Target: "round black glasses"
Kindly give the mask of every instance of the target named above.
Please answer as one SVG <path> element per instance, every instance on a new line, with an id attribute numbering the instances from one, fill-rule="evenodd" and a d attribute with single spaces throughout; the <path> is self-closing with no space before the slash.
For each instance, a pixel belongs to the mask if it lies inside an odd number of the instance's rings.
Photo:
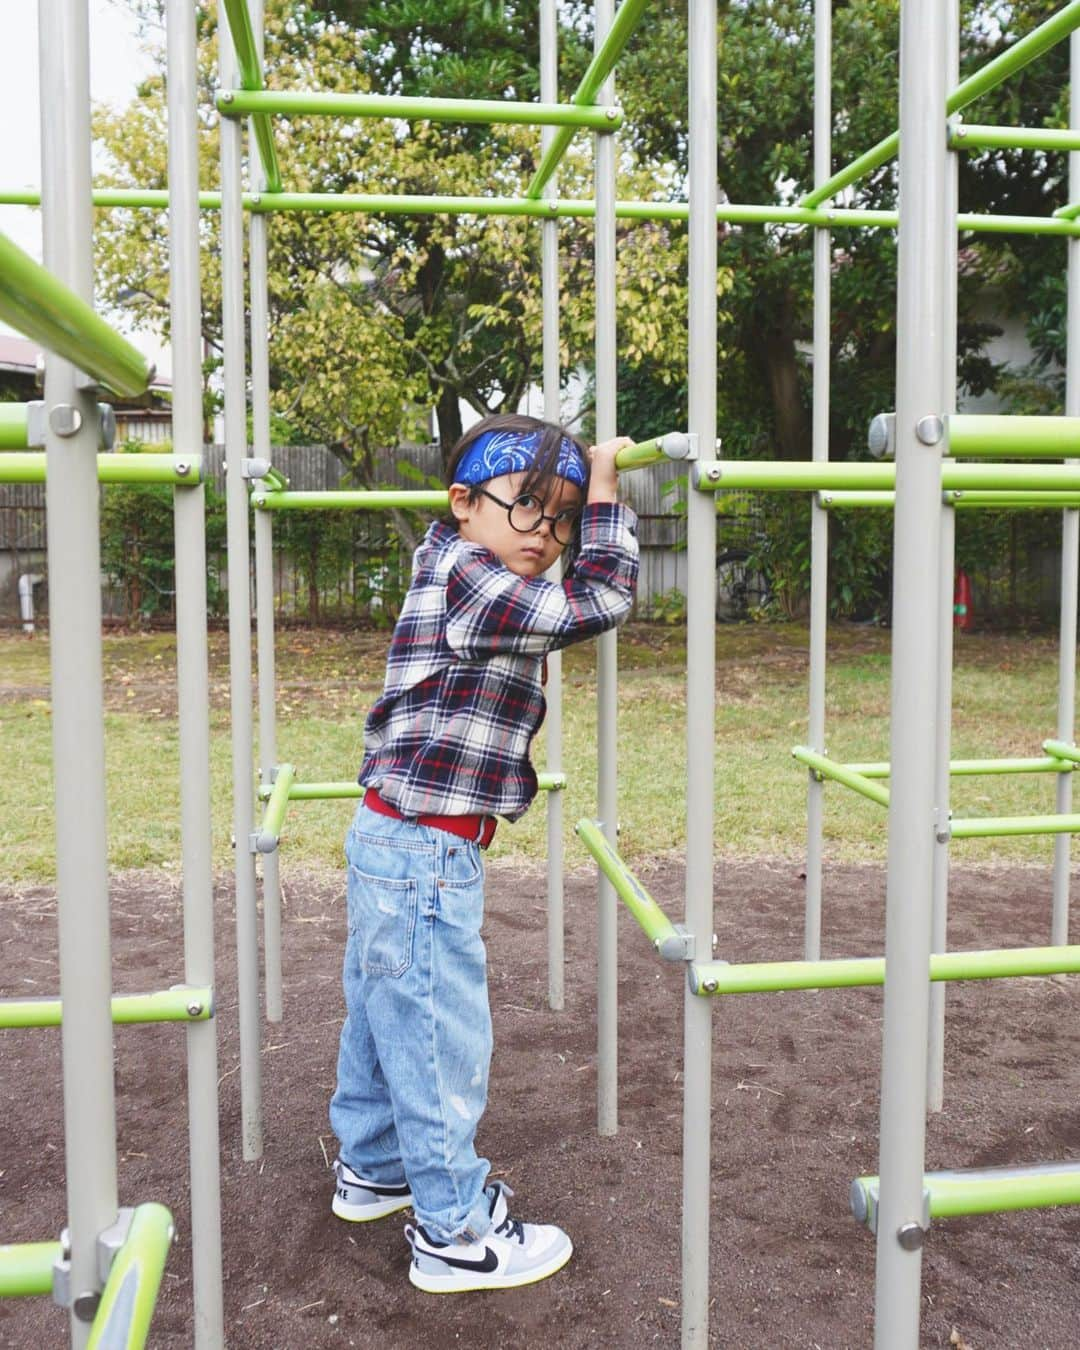
<path id="1" fill-rule="evenodd" d="M 543 504 L 535 494 L 523 494 L 511 502 L 504 501 L 486 489 L 479 488 L 478 493 L 491 499 L 507 511 L 509 524 L 514 531 L 525 534 L 535 532 L 545 520 L 550 523 L 552 534 L 558 543 L 565 545 L 570 542 L 581 514 L 578 507 L 564 509 L 553 515 L 545 514 Z"/>

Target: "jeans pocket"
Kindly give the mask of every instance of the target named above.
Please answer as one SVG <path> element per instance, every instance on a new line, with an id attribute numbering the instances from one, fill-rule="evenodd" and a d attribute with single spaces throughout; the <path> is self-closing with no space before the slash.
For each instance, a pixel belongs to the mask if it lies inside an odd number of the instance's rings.
<path id="1" fill-rule="evenodd" d="M 350 905 L 350 929 L 355 937 L 361 965 L 366 974 L 400 977 L 412 964 L 414 935 L 418 906 L 418 884 L 414 878 L 383 878 L 367 875 L 351 863 L 349 867 Z"/>

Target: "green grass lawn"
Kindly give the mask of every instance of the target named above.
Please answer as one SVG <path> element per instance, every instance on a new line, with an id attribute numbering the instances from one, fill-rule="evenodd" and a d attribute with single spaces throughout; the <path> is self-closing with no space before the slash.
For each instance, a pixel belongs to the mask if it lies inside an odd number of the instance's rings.
<path id="1" fill-rule="evenodd" d="M 806 628 L 798 624 L 721 627 L 717 632 L 716 845 L 722 855 L 800 857 L 805 847 L 806 774 L 788 752 L 806 737 Z M 175 643 L 170 634 L 108 636 L 104 645 L 111 866 L 179 868 L 178 732 L 175 717 Z M 640 623 L 620 634 L 620 849 L 631 862 L 683 849 L 685 774 L 685 629 Z M 381 686 L 387 634 L 302 631 L 280 633 L 277 656 L 279 699 L 278 760 L 295 763 L 299 779 L 352 779 L 359 765 L 364 715 Z M 54 840 L 47 638 L 0 637 L 0 752 L 11 770 L 0 779 L 0 881 L 20 884 L 52 879 Z M 954 689 L 953 757 L 1032 757 L 1056 730 L 1057 643 L 1053 637 L 966 635 L 957 643 Z M 845 761 L 889 758 L 889 632 L 838 625 L 829 637 L 827 744 L 831 756 Z M 595 648 L 585 643 L 565 653 L 565 811 L 568 825 L 595 810 Z M 230 867 L 231 799 L 226 634 L 211 636 L 212 805 L 216 865 Z M 1053 775 L 954 779 L 953 806 L 956 815 L 1034 814 L 1054 810 Z M 883 859 L 886 812 L 836 785 L 826 788 L 826 855 L 836 860 Z M 286 824 L 285 857 L 303 865 L 337 867 L 351 803 L 293 803 Z M 957 842 L 955 860 L 1050 861 L 1052 844 L 1046 837 Z M 542 860 L 546 851 L 543 797 L 519 824 L 500 829 L 490 856 Z M 582 863 L 586 856 L 568 829 L 568 864 Z M 539 768 L 546 763 L 542 732 L 534 756 Z"/>

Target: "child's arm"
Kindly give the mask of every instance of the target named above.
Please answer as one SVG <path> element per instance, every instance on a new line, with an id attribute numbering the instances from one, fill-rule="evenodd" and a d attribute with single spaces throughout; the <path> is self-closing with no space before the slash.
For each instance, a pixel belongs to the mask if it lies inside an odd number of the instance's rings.
<path id="1" fill-rule="evenodd" d="M 616 501 L 615 454 L 630 441 L 620 437 L 593 448 L 590 454 L 590 484 L 581 524 L 581 544 L 572 575 L 560 583 L 515 575 L 485 551 L 469 551 L 452 567 L 447 584 L 447 638 L 451 647 L 466 659 L 481 659 L 507 652 L 537 655 L 592 637 L 619 624 L 630 612 L 637 580 L 638 550 L 634 512 Z"/>

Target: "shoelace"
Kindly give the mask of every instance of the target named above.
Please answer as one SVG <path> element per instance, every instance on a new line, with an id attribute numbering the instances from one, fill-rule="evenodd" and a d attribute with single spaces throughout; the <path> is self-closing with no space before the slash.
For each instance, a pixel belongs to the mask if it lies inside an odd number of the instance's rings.
<path id="1" fill-rule="evenodd" d="M 523 1222 L 512 1220 L 508 1215 L 495 1230 L 498 1235 L 503 1236 L 511 1240 L 516 1240 L 524 1246 Z"/>

